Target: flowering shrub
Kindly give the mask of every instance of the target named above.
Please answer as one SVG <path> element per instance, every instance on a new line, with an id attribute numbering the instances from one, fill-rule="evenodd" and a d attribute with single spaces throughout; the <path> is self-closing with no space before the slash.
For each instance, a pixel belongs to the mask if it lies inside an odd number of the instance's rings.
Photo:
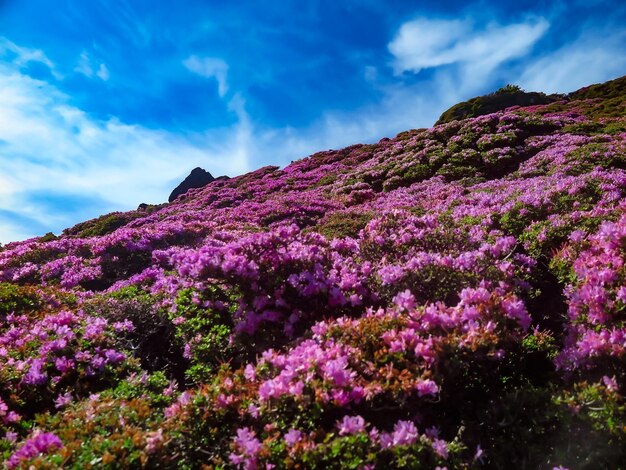
<path id="1" fill-rule="evenodd" d="M 53 405 L 59 408 L 75 398 L 82 397 L 90 388 L 102 387 L 115 382 L 116 378 L 135 367 L 133 359 L 119 349 L 121 336 L 133 329 L 133 324 L 127 321 L 110 324 L 107 319 L 87 316 L 79 312 L 61 310 L 57 313 L 46 314 L 41 318 L 30 318 L 26 315 L 9 314 L 0 328 L 0 378 L 9 393 L 2 402 L 5 409 L 3 419 L 6 424 L 18 422 L 22 414 L 33 416 L 36 411 Z"/>
<path id="2" fill-rule="evenodd" d="M 565 347 L 557 359 L 558 366 L 566 370 L 600 368 L 597 373 L 612 375 L 616 373 L 620 384 L 614 382 L 617 389 L 626 385 L 624 371 L 626 352 L 626 214 L 614 223 L 605 223 L 599 228 L 598 232 L 586 237 L 580 232 L 572 232 L 572 244 L 560 256 L 572 260 L 572 283 L 566 288 L 565 293 L 568 299 L 568 314 L 570 322 L 567 329 L 568 336 L 565 342 Z"/>
<path id="3" fill-rule="evenodd" d="M 0 247 L 0 459 L 7 468 L 53 467 L 284 468 L 617 468 L 626 458 L 626 201 L 626 122 L 622 114 L 624 96 L 613 83 L 608 99 L 596 96 L 508 110 L 406 132 L 377 143 L 318 153 L 282 168 L 269 167 L 193 190 L 170 203 L 124 214 L 116 213 L 80 224 L 63 232 Z"/>
<path id="4" fill-rule="evenodd" d="M 22 462 L 30 460 L 34 457 L 52 452 L 64 446 L 63 445 L 60 439 L 55 434 L 51 433 L 35 432 L 29 439 L 24 442 L 21 446 L 9 459 L 6 463 L 6 466 L 10 469 L 17 467 Z"/>

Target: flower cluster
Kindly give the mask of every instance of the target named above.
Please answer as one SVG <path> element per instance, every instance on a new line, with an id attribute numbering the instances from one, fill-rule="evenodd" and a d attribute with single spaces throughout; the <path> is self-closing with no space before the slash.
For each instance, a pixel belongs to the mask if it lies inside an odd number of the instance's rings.
<path id="1" fill-rule="evenodd" d="M 76 386 L 82 381 L 86 388 L 131 366 L 125 353 L 119 349 L 122 344 L 121 335 L 133 329 L 133 324 L 127 321 L 110 324 L 107 319 L 88 316 L 80 311 L 60 310 L 59 312 L 46 314 L 41 318 L 33 318 L 25 314 L 21 315 L 9 314 L 0 327 L 0 379 L 12 393 L 6 402 L 0 398 L 0 416 L 6 424 L 18 421 L 20 413 L 29 413 L 37 406 L 54 402 L 59 409 L 72 401 L 73 395 L 86 393 Z"/>
<path id="2" fill-rule="evenodd" d="M 607 98 L 573 99 L 503 111 L 403 133 L 377 143 L 321 152 L 281 168 L 269 167 L 193 190 L 167 204 L 103 216 L 68 229 L 63 233 L 0 246 L 0 456 L 9 467 L 111 464 L 127 467 L 152 466 L 263 468 L 374 468 L 577 467 L 591 458 L 598 467 L 614 468 L 626 458 L 626 362 L 626 122 L 623 116 L 624 79 L 606 87 Z"/>
<path id="3" fill-rule="evenodd" d="M 611 357 L 618 361 L 612 366 L 622 369 L 626 355 L 626 214 L 617 221 L 602 224 L 596 233 L 586 237 L 582 232 L 572 233 L 572 244 L 559 256 L 572 259 L 573 282 L 565 291 L 568 301 L 568 313 L 570 321 L 565 347 L 558 358 L 558 365 L 567 370 L 589 367 Z M 605 363 L 603 373 L 613 375 Z"/>

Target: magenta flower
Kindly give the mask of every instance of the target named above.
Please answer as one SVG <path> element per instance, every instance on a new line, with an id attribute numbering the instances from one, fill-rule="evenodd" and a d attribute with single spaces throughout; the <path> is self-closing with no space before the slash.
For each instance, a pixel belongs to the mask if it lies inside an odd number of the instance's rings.
<path id="1" fill-rule="evenodd" d="M 48 376 L 45 371 L 41 370 L 45 367 L 43 359 L 34 359 L 31 363 L 28 372 L 24 376 L 22 380 L 24 384 L 33 385 L 42 385 L 46 383 L 48 379 Z"/>
<path id="2" fill-rule="evenodd" d="M 447 459 L 449 455 L 449 452 L 448 445 L 444 440 L 438 439 L 434 439 L 432 443 L 432 447 L 436 454 L 445 459 Z"/>
<path id="3" fill-rule="evenodd" d="M 393 430 L 392 441 L 394 446 L 403 445 L 410 445 L 416 442 L 418 436 L 418 432 L 413 422 L 409 421 L 398 421 L 395 425 Z"/>
<path id="4" fill-rule="evenodd" d="M 294 429 L 290 429 L 290 431 L 285 434 L 284 437 L 285 443 L 286 443 L 288 447 L 293 447 L 296 443 L 300 441 L 303 435 L 301 431 Z"/>
<path id="5" fill-rule="evenodd" d="M 64 446 L 60 440 L 54 433 L 35 432 L 17 451 L 12 454 L 6 464 L 9 469 L 15 468 L 23 462 L 31 459 L 37 456 L 50 453 Z"/>
<path id="6" fill-rule="evenodd" d="M 430 395 L 433 396 L 437 394 L 439 390 L 439 388 L 435 382 L 429 379 L 424 380 L 419 380 L 415 387 L 418 391 L 418 396 Z"/>
<path id="7" fill-rule="evenodd" d="M 236 446 L 241 452 L 247 456 L 256 456 L 260 450 L 262 446 L 259 440 L 255 437 L 255 433 L 248 428 L 242 428 L 237 430 L 237 435 L 234 441 Z"/>
<path id="8" fill-rule="evenodd" d="M 365 430 L 365 423 L 364 419 L 360 416 L 344 416 L 341 422 L 338 423 L 339 433 L 341 435 L 349 435 L 364 432 Z"/>

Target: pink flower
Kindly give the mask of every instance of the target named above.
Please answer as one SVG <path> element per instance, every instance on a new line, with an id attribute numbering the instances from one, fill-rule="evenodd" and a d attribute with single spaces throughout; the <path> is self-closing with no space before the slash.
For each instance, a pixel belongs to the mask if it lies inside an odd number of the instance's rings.
<path id="1" fill-rule="evenodd" d="M 408 311 L 413 309 L 416 305 L 416 299 L 408 289 L 398 294 L 393 298 L 393 303 L 397 306 L 400 311 Z"/>
<path id="2" fill-rule="evenodd" d="M 72 402 L 73 396 L 72 398 L 72 393 L 69 391 L 62 395 L 59 395 L 55 400 L 55 407 L 56 409 L 60 409 L 65 407 L 70 403 Z"/>
<path id="3" fill-rule="evenodd" d="M 505 312 L 508 316 L 517 320 L 524 330 L 526 330 L 530 327 L 531 319 L 529 315 L 523 302 L 516 298 L 507 298 L 502 301 L 502 306 Z"/>
<path id="4" fill-rule="evenodd" d="M 243 453 L 248 456 L 255 456 L 260 451 L 262 446 L 259 440 L 255 436 L 255 432 L 248 428 L 242 428 L 237 430 L 237 435 L 234 441 L 238 449 Z"/>
<path id="5" fill-rule="evenodd" d="M 382 281 L 383 285 L 387 285 L 394 284 L 399 280 L 404 277 L 405 273 L 403 268 L 399 266 L 387 265 L 380 269 L 378 273 Z"/>
<path id="6" fill-rule="evenodd" d="M 302 432 L 298 430 L 294 429 L 290 429 L 290 431 L 289 432 L 285 434 L 284 439 L 288 447 L 293 447 L 302 437 Z"/>
<path id="7" fill-rule="evenodd" d="M 46 383 L 48 379 L 47 373 L 41 370 L 44 366 L 44 360 L 40 359 L 33 360 L 27 373 L 23 378 L 23 383 L 30 385 L 42 385 Z"/>
<path id="8" fill-rule="evenodd" d="M 247 365 L 244 371 L 244 375 L 246 379 L 250 381 L 254 381 L 256 378 L 256 372 L 255 367 L 251 364 L 247 364 Z"/>
<path id="9" fill-rule="evenodd" d="M 419 380 L 415 387 L 418 391 L 418 396 L 430 395 L 433 396 L 437 394 L 439 390 L 439 388 L 433 380 L 427 379 L 425 380 Z"/>
<path id="10" fill-rule="evenodd" d="M 360 416 L 344 416 L 341 422 L 338 423 L 339 433 L 341 435 L 349 435 L 364 432 L 365 430 L 365 423 L 364 419 Z"/>
<path id="11" fill-rule="evenodd" d="M 392 440 L 394 446 L 403 445 L 410 445 L 416 442 L 418 436 L 418 432 L 413 422 L 409 421 L 399 421 L 395 424 L 393 433 Z"/>
<path id="12" fill-rule="evenodd" d="M 612 391 L 614 392 L 619 390 L 619 387 L 616 380 L 615 381 L 615 376 L 611 377 L 605 376 L 602 377 L 603 384 L 604 383 L 608 390 Z"/>
<path id="13" fill-rule="evenodd" d="M 35 432 L 17 451 L 12 454 L 6 464 L 9 469 L 12 469 L 18 466 L 23 462 L 31 459 L 39 455 L 46 454 L 63 447 L 61 440 L 54 433 Z"/>
<path id="14" fill-rule="evenodd" d="M 59 372 L 64 373 L 65 373 L 74 369 L 75 365 L 74 361 L 69 359 L 65 357 L 60 357 L 55 359 L 55 366 Z"/>
<path id="15" fill-rule="evenodd" d="M 147 433 L 146 438 L 146 442 L 145 451 L 147 454 L 151 454 L 157 451 L 160 446 L 164 440 L 163 431 L 160 427 L 157 431 Z"/>
<path id="16" fill-rule="evenodd" d="M 436 454 L 445 459 L 447 459 L 449 454 L 448 446 L 446 442 L 443 440 L 439 439 L 435 439 L 432 443 L 432 447 Z"/>

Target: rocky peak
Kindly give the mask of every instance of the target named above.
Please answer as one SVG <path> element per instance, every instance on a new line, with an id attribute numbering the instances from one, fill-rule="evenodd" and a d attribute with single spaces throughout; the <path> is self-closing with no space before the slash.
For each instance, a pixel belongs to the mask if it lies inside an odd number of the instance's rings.
<path id="1" fill-rule="evenodd" d="M 208 172 L 200 167 L 196 167 L 191 172 L 172 192 L 167 200 L 170 202 L 174 201 L 177 197 L 185 193 L 190 189 L 195 188 L 201 188 L 215 180 L 215 178 Z"/>

